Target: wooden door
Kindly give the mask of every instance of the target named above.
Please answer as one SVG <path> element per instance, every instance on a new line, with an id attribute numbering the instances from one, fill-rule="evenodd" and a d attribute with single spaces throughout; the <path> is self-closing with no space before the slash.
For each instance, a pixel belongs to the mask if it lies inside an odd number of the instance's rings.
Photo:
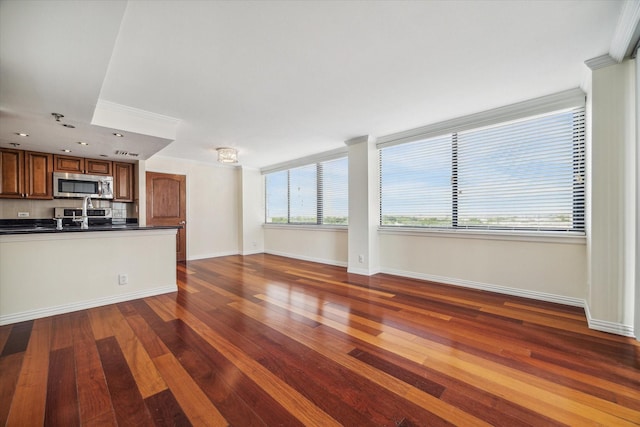
<path id="1" fill-rule="evenodd" d="M 54 172 L 61 172 L 76 173 L 80 174 L 84 172 L 84 167 L 85 163 L 84 158 L 60 155 L 54 155 Z"/>
<path id="2" fill-rule="evenodd" d="M 182 225 L 182 229 L 178 229 L 176 247 L 177 257 L 177 261 L 182 261 L 186 260 L 186 176 L 151 172 L 146 172 L 146 215 L 147 225 L 151 226 Z"/>
<path id="3" fill-rule="evenodd" d="M 111 161 L 92 159 L 85 159 L 85 171 L 87 174 L 102 175 L 112 175 L 112 163 Z"/>

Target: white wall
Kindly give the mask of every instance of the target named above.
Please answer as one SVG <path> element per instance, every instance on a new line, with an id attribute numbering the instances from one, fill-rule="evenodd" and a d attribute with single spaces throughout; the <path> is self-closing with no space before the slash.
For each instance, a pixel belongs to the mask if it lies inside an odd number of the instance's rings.
<path id="1" fill-rule="evenodd" d="M 574 305 L 581 305 L 586 293 L 586 248 L 584 239 L 570 239 L 564 243 L 558 239 L 542 239 L 538 241 L 510 240 L 479 236 L 449 235 L 440 237 L 434 234 L 407 234 L 384 232 L 380 238 L 382 272 L 489 290 Z"/>
<path id="2" fill-rule="evenodd" d="M 265 251 L 267 253 L 334 265 L 347 266 L 347 245 L 348 234 L 346 229 L 328 228 L 311 229 L 311 227 L 283 226 L 266 226 L 264 229 Z"/>
<path id="3" fill-rule="evenodd" d="M 66 233 L 11 235 L 0 236 L 0 324 L 11 323 L 169 292 L 177 291 L 176 272 L 175 229 L 159 230 L 71 232 Z M 127 274 L 129 283 L 121 287 L 118 283 L 118 275 L 122 273 Z"/>
<path id="4" fill-rule="evenodd" d="M 241 189 L 237 169 L 232 167 L 159 156 L 156 155 L 146 161 L 144 166 L 147 171 L 186 175 L 187 191 L 187 259 L 190 260 L 236 254 L 240 252 L 240 227 L 241 216 L 240 207 Z"/>
<path id="5" fill-rule="evenodd" d="M 588 136 L 590 170 L 589 183 L 588 249 L 589 253 L 587 306 L 590 325 L 594 328 L 629 335 L 633 329 L 635 281 L 635 236 L 636 172 L 635 167 L 636 147 L 635 128 L 636 124 L 635 99 L 635 63 L 631 60 L 592 71 L 590 100 L 588 104 L 590 132 Z"/>
<path id="6" fill-rule="evenodd" d="M 240 223 L 240 241 L 241 253 L 245 255 L 264 252 L 265 245 L 263 227 L 265 211 L 264 202 L 264 179 L 259 170 L 243 167 L 237 169 L 238 174 L 241 185 L 241 203 L 240 210 L 242 217 Z"/>

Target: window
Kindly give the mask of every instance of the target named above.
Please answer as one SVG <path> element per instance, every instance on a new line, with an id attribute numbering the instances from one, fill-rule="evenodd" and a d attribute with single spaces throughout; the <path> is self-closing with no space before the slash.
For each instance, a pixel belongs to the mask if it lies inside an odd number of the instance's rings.
<path id="1" fill-rule="evenodd" d="M 340 158 L 266 174 L 265 178 L 266 192 L 266 215 L 265 222 L 273 224 L 305 224 L 346 225 L 348 221 L 348 162 L 346 157 Z"/>
<path id="2" fill-rule="evenodd" d="M 580 107 L 482 128 L 471 129 L 407 143 L 382 147 L 380 151 L 381 185 L 381 226 L 438 227 L 465 229 L 497 229 L 584 232 L 584 181 L 585 167 L 584 126 L 584 108 Z"/>

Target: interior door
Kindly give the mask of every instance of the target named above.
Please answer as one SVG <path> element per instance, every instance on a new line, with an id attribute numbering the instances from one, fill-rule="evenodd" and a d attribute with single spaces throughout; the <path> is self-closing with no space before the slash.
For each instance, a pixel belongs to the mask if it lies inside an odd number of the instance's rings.
<path id="1" fill-rule="evenodd" d="M 148 226 L 182 225 L 182 229 L 178 229 L 176 243 L 177 261 L 186 261 L 186 176 L 182 175 L 168 174 L 153 172 L 146 172 L 146 221 Z"/>

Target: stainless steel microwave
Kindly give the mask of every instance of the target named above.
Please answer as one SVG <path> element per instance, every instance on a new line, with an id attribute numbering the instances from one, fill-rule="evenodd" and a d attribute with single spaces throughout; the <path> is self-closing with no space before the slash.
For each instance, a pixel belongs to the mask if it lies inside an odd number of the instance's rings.
<path id="1" fill-rule="evenodd" d="M 87 196 L 96 199 L 113 199 L 113 176 L 108 176 L 53 172 L 53 195 L 57 198 L 81 198 Z"/>

